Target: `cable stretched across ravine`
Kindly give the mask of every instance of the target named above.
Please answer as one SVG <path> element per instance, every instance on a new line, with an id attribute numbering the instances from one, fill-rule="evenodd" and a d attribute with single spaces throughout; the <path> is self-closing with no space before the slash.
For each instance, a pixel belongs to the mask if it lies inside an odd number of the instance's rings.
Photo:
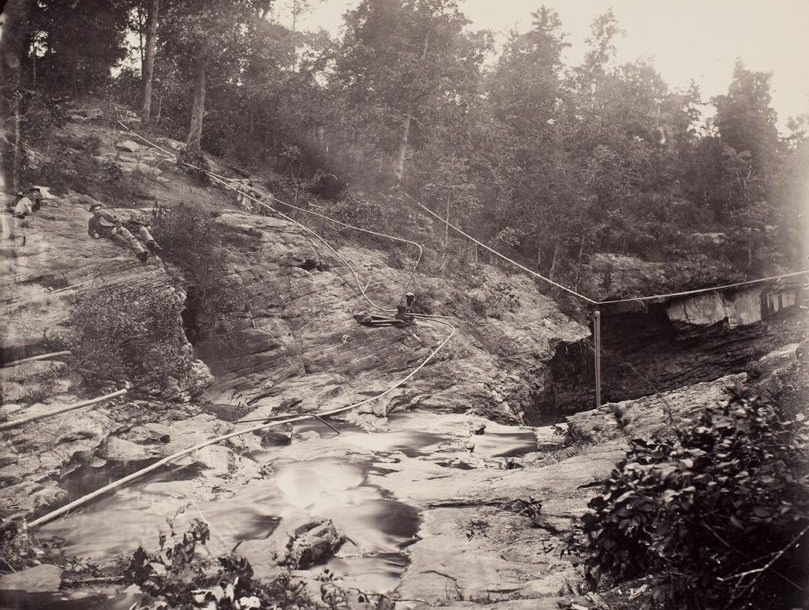
<path id="1" fill-rule="evenodd" d="M 365 289 L 353 268 L 342 255 L 314 231 L 271 206 L 232 184 L 232 180 L 209 170 L 203 169 L 193 164 L 177 159 L 176 155 L 133 130 L 118 118 L 118 123 L 134 136 L 146 143 L 153 148 L 162 152 L 167 158 L 206 174 L 217 182 L 298 226 L 307 232 L 313 235 L 340 259 L 347 266 L 354 276 L 362 296 L 375 308 L 379 310 L 389 312 L 394 310 L 380 306 L 367 296 Z M 287 207 L 322 219 L 339 226 L 360 232 L 408 244 L 416 247 L 418 254 L 411 270 L 409 282 L 404 291 L 406 292 L 421 261 L 423 254 L 423 247 L 417 242 L 403 238 L 351 225 L 317 212 L 288 203 L 266 192 L 267 197 L 273 201 Z M 258 190 L 252 186 L 252 190 Z"/>
<path id="2" fill-rule="evenodd" d="M 656 300 L 703 293 L 773 281 L 794 277 L 809 275 L 809 269 L 733 283 L 677 292 L 625 298 L 601 300 L 594 299 L 556 282 L 521 264 L 478 240 L 405 193 L 405 196 L 421 209 L 426 212 L 457 232 L 493 254 L 514 265 L 533 276 L 538 278 L 594 306 L 641 301 Z"/>
<path id="3" fill-rule="evenodd" d="M 353 410 L 379 399 L 405 384 L 433 359 L 438 352 L 446 345 L 456 332 L 455 326 L 448 322 L 444 316 L 435 316 L 423 314 L 416 314 L 417 318 L 427 319 L 448 328 L 449 333 L 424 359 L 421 363 L 408 374 L 382 392 L 359 402 L 322 412 L 301 415 L 265 423 L 234 431 L 182 450 L 164 458 L 153 464 L 99 489 L 27 524 L 29 528 L 42 525 L 104 494 L 114 490 L 171 462 L 205 447 L 219 443 L 234 437 L 289 423 L 331 416 Z M 337 252 L 333 247 L 314 231 L 227 183 L 226 179 L 213 176 L 228 187 L 249 197 L 314 235 L 342 260 L 351 271 L 357 281 L 357 285 L 362 295 L 374 308 L 384 311 L 389 311 L 373 302 L 366 294 L 359 277 L 348 261 Z M 405 242 L 418 246 L 419 254 L 413 273 L 421 259 L 423 250 L 420 244 L 404 239 L 354 227 L 338 221 L 334 221 L 344 226 Z M 189 164 L 185 164 L 200 171 L 206 171 Z M 139 135 L 122 123 L 132 134 Z M 316 215 L 332 220 L 322 215 Z"/>

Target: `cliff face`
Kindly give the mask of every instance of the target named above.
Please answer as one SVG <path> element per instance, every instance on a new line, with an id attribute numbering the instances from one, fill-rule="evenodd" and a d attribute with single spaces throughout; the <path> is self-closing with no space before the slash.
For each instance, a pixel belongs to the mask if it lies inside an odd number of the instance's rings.
<path id="1" fill-rule="evenodd" d="M 632 303 L 605 307 L 602 316 L 602 392 L 604 401 L 628 400 L 715 379 L 723 375 L 744 371 L 750 362 L 783 345 L 804 340 L 809 334 L 809 317 L 804 305 L 806 294 L 799 284 L 763 284 L 737 291 L 700 294 L 671 299 L 665 302 L 640 305 Z M 550 368 L 554 391 L 542 399 L 539 410 L 555 416 L 577 412 L 594 401 L 593 354 L 591 345 L 586 341 L 580 344 L 563 346 L 554 357 Z"/>
<path id="2" fill-rule="evenodd" d="M 302 408 L 332 408 L 358 401 L 395 383 L 421 362 L 448 334 L 447 327 L 424 319 L 407 328 L 370 328 L 360 325 L 352 315 L 372 307 L 361 295 L 355 279 L 343 262 L 299 228 L 284 220 L 229 211 L 216 219 L 227 232 L 241 232 L 248 238 L 228 252 L 228 264 L 248 295 L 246 309 L 222 316 L 198 311 L 201 332 L 195 348 L 218 378 L 206 397 L 213 403 L 243 404 L 266 411 L 292 399 L 303 399 Z M 552 300 L 540 294 L 530 279 L 485 266 L 473 271 L 475 287 L 470 291 L 461 277 L 437 278 L 390 267 L 385 253 L 354 246 L 340 248 L 340 253 L 356 270 L 370 299 L 392 310 L 407 290 L 416 293 L 420 304 L 436 314 L 447 315 L 458 330 L 452 340 L 418 376 L 373 406 L 381 414 L 397 406 L 477 413 L 496 419 L 515 421 L 533 417 L 534 396 L 546 389 L 546 366 L 559 344 L 581 340 L 588 331 L 562 314 Z M 505 285 L 509 290 L 508 305 L 481 314 L 479 303 L 494 303 Z"/>
<path id="3" fill-rule="evenodd" d="M 247 294 L 246 304 L 224 314 L 196 310 L 186 295 L 191 287 L 180 270 L 154 257 L 144 264 L 108 240 L 87 237 L 88 206 L 97 200 L 72 191 L 48 199 L 40 212 L 20 223 L 3 214 L 0 299 L 3 310 L 1 341 L 4 362 L 55 350 L 52 339 L 71 331 L 69 321 L 84 297 L 100 286 L 126 285 L 144 291 L 164 291 L 186 304 L 186 315 L 173 319 L 177 328 L 199 326 L 193 349 L 199 361 L 191 375 L 169 391 L 129 397 L 91 410 L 81 410 L 8 433 L 2 451 L 2 495 L 10 512 L 28 512 L 66 496 L 59 479 L 66 473 L 108 453 L 110 437 L 128 438 L 128 431 L 144 422 L 195 417 L 201 412 L 195 403 L 179 408 L 162 403 L 208 386 L 200 404 L 228 420 L 252 411 L 257 418 L 268 415 L 301 398 L 301 410 L 337 407 L 372 396 L 409 374 L 447 334 L 446 327 L 422 320 L 407 328 L 369 328 L 359 325 L 351 315 L 367 308 L 346 265 L 296 225 L 280 219 L 234 210 L 231 193 L 195 186 L 187 176 L 149 151 L 100 126 L 81 126 L 101 143 L 97 163 L 115 164 L 139 186 L 141 200 L 116 209 L 123 216 L 156 200 L 171 206 L 192 197 L 217 210 L 214 222 L 226 236 L 228 280 L 242 285 Z M 387 253 L 357 246 L 342 246 L 339 253 L 354 266 L 369 295 L 383 305 L 393 308 L 407 289 L 416 293 L 420 304 L 438 314 L 457 316 L 455 337 L 417 377 L 368 408 L 381 415 L 399 407 L 474 413 L 508 422 L 531 419 L 535 396 L 547 389 L 547 365 L 560 344 L 582 340 L 589 331 L 567 317 L 526 278 L 483 265 L 462 277 L 437 278 L 390 267 Z M 68 359 L 64 362 L 27 363 L 2 370 L 2 416 L 11 419 L 54 409 L 88 397 Z M 217 430 L 225 423 L 209 415 L 194 425 L 203 432 Z M 45 166 L 58 160 L 34 154 L 35 161 Z M 42 433 L 49 439 L 33 457 L 30 452 L 42 442 Z M 163 455 L 166 447 L 155 447 L 147 455 Z M 72 125 L 71 137 L 76 139 L 78 126 Z"/>

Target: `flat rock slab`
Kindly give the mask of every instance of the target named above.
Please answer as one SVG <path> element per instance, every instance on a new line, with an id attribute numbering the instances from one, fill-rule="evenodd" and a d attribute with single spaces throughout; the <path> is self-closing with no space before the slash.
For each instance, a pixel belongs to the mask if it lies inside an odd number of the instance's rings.
<path id="1" fill-rule="evenodd" d="M 0 577 L 0 591 L 52 592 L 58 590 L 61 584 L 62 569 L 52 565 L 44 564 Z"/>

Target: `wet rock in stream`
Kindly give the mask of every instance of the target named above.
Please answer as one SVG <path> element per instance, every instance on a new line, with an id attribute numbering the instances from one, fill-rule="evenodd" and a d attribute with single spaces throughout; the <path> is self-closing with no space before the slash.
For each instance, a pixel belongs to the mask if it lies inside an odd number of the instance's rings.
<path id="1" fill-rule="evenodd" d="M 333 556 L 347 539 L 338 531 L 330 519 L 312 521 L 296 528 L 289 537 L 286 545 L 285 554 L 277 559 L 279 564 L 288 566 L 294 569 L 307 569 L 315 565 L 323 563 Z"/>

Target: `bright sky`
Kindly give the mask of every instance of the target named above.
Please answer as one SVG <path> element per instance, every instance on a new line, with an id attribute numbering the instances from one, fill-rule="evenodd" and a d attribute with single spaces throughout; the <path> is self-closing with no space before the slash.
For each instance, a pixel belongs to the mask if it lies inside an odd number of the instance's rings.
<path id="1" fill-rule="evenodd" d="M 531 24 L 530 14 L 544 4 L 558 13 L 571 46 L 567 54 L 568 61 L 576 63 L 582 56 L 592 20 L 611 7 L 624 33 L 616 42 L 618 61 L 627 62 L 643 57 L 651 59 L 671 89 L 685 89 L 692 78 L 696 81 L 706 102 L 713 96 L 727 91 L 736 58 L 741 58 L 747 69 L 772 72 L 771 89 L 774 107 L 782 127 L 788 117 L 809 112 L 809 0 L 543 0 L 460 0 L 461 7 L 476 29 L 491 29 L 503 41 L 511 27 L 524 32 Z M 311 0 L 312 11 L 300 19 L 302 29 L 324 28 L 334 34 L 339 33 L 344 12 L 358 4 L 359 0 Z"/>

